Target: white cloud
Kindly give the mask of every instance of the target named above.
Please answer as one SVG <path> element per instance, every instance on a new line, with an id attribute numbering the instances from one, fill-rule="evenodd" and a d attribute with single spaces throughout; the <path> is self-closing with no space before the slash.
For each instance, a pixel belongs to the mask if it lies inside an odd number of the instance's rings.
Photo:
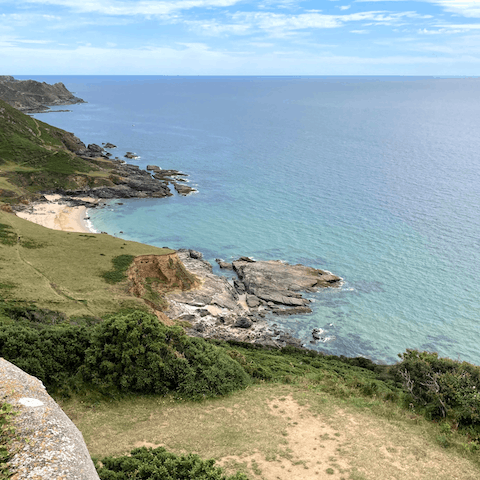
<path id="1" fill-rule="evenodd" d="M 369 32 L 369 30 L 350 30 L 351 33 L 360 34 L 368 34 Z"/>
<path id="2" fill-rule="evenodd" d="M 431 3 L 438 5 L 444 8 L 446 11 L 464 16 L 465 17 L 473 17 L 480 18 L 480 4 L 479 0 L 425 0 Z"/>
<path id="3" fill-rule="evenodd" d="M 256 12 L 254 13 L 244 12 L 233 14 L 232 17 L 237 24 L 248 24 L 252 26 L 268 32 L 274 36 L 284 36 L 296 31 L 311 29 L 325 29 L 338 28 L 343 26 L 349 22 L 371 22 L 364 25 L 399 25 L 403 21 L 407 19 L 426 19 L 433 18 L 429 15 L 420 15 L 415 12 L 398 12 L 392 13 L 381 11 L 371 11 L 340 15 L 327 15 L 319 13 L 307 13 L 296 15 L 290 15 L 266 12 Z"/>
<path id="4" fill-rule="evenodd" d="M 214 20 L 207 20 L 205 21 L 185 21 L 183 22 L 192 28 L 197 30 L 201 30 L 203 34 L 211 35 L 214 36 L 221 35 L 225 33 L 239 35 L 248 34 L 251 26 L 247 24 L 243 23 L 220 23 Z"/>
<path id="5" fill-rule="evenodd" d="M 338 8 L 343 11 L 347 10 L 351 8 L 351 5 L 345 5 L 343 6 L 339 6 Z"/>
<path id="6" fill-rule="evenodd" d="M 133 2 L 113 0 L 85 0 L 81 1 L 77 0 L 18 0 L 16 4 L 32 4 L 51 5 L 68 8 L 74 11 L 84 13 L 93 13 L 109 15 L 167 15 L 175 12 L 197 8 L 228 7 L 236 4 L 241 0 L 178 0 L 166 1 L 142 0 Z"/>

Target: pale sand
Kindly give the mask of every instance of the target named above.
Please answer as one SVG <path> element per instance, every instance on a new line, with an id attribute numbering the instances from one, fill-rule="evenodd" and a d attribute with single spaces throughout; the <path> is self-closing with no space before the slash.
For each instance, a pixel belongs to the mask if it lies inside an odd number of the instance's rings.
<path id="1" fill-rule="evenodd" d="M 52 229 L 71 232 L 92 233 L 88 227 L 85 220 L 87 207 L 79 206 L 71 207 L 57 202 L 62 197 L 58 195 L 47 195 L 45 196 L 49 201 L 49 203 L 35 203 L 30 205 L 28 209 L 16 213 L 19 217 L 46 227 Z M 93 200 L 91 199 L 83 199 L 86 200 Z"/>

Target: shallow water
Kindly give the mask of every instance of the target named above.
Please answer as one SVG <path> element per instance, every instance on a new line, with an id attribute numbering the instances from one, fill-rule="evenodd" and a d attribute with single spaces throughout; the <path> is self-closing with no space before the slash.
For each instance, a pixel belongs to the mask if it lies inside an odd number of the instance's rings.
<path id="1" fill-rule="evenodd" d="M 113 202 L 104 210 L 90 211 L 95 228 L 128 239 L 161 246 L 194 248 L 203 252 L 208 261 L 218 257 L 229 260 L 245 254 L 260 259 L 280 259 L 327 269 L 346 279 L 343 288 L 315 293 L 312 315 L 274 319 L 294 331 L 309 347 L 347 356 L 363 355 L 381 362 L 391 362 L 407 348 L 434 350 L 443 355 L 480 364 L 479 340 L 480 199 L 480 82 L 476 80 L 415 78 L 393 78 L 105 77 L 33 77 L 47 82 L 60 81 L 90 103 L 68 107 L 73 113 L 36 114 L 37 118 L 73 132 L 86 143 L 111 142 L 118 146 L 113 155 L 133 151 L 141 156 L 134 162 L 143 167 L 149 164 L 185 171 L 200 193 L 184 197 Z M 312 328 L 323 328 L 330 341 L 315 345 L 310 344 Z"/>

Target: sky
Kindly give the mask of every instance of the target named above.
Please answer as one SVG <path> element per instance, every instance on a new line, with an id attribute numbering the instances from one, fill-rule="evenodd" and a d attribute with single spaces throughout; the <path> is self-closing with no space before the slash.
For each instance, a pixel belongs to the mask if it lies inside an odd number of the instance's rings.
<path id="1" fill-rule="evenodd" d="M 0 0 L 0 74 L 9 75 L 242 75 L 401 75 L 480 76 L 480 0 L 161 0 Z"/>

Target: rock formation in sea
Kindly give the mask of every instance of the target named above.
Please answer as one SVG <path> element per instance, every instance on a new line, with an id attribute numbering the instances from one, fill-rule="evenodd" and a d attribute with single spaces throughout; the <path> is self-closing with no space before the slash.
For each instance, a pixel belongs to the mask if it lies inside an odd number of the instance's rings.
<path id="1" fill-rule="evenodd" d="M 60 82 L 53 85 L 32 80 L 17 80 L 11 76 L 0 76 L 0 98 L 19 110 L 26 113 L 36 113 L 48 111 L 50 106 L 69 105 L 81 103 L 86 103 L 82 99 L 75 96 Z"/>
<path id="2" fill-rule="evenodd" d="M 203 260 L 200 253 L 192 250 L 178 250 L 177 254 L 187 270 L 200 280 L 200 287 L 184 291 L 178 291 L 165 295 L 170 307 L 163 313 L 173 320 L 183 320 L 190 326 L 186 329 L 190 335 L 211 338 L 242 341 L 277 347 L 288 345 L 301 346 L 300 341 L 266 321 L 266 315 L 294 315 L 311 313 L 308 300 L 300 292 L 313 292 L 321 288 L 341 286 L 341 278 L 334 275 L 329 272 L 300 265 L 291 265 L 278 261 L 255 261 L 247 257 L 242 257 L 231 264 L 219 261 L 222 268 L 232 268 L 238 277 L 232 282 L 223 276 L 215 275 L 209 262 Z"/>

